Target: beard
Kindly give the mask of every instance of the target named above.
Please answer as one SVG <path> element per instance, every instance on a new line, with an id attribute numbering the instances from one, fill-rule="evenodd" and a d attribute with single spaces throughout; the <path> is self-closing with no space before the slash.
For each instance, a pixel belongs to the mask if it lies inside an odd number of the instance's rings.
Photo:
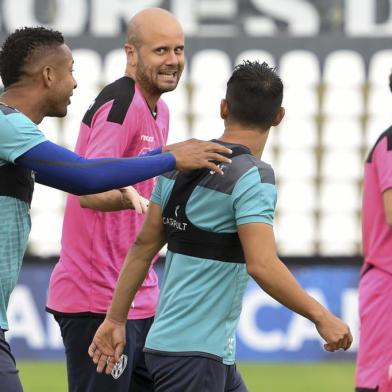
<path id="1" fill-rule="evenodd" d="M 147 72 L 147 68 L 142 63 L 138 65 L 136 72 L 136 78 L 138 82 L 144 90 L 153 95 L 160 95 L 166 92 L 173 91 L 177 86 L 179 80 L 179 76 L 177 78 L 176 82 L 172 84 L 164 84 L 154 80 L 152 74 Z M 181 75 L 177 69 L 177 75 L 179 75 Z"/>

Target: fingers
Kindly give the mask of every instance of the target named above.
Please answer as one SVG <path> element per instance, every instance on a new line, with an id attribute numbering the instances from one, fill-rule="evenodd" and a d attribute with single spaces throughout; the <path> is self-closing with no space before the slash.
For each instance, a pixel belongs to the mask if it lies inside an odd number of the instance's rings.
<path id="1" fill-rule="evenodd" d="M 202 147 L 204 151 L 208 152 L 212 152 L 224 154 L 231 154 L 232 152 L 232 150 L 224 146 L 217 143 L 211 142 L 201 142 L 200 145 L 200 147 Z"/>
<path id="2" fill-rule="evenodd" d="M 123 354 L 125 345 L 121 343 L 120 343 L 116 346 L 115 350 L 115 354 L 114 357 L 116 364 L 120 359 L 121 355 Z"/>
<path id="3" fill-rule="evenodd" d="M 222 169 L 217 165 L 212 162 L 206 161 L 205 160 L 204 167 L 221 175 L 225 174 L 224 173 Z"/>
<path id="4" fill-rule="evenodd" d="M 205 153 L 202 157 L 210 161 L 217 161 L 230 164 L 232 162 L 231 159 L 217 153 Z"/>
<path id="5" fill-rule="evenodd" d="M 345 351 L 349 349 L 352 343 L 353 339 L 350 331 L 349 331 L 344 334 L 344 336 L 337 340 L 324 344 L 324 347 L 326 351 L 333 352 L 342 349 Z"/>

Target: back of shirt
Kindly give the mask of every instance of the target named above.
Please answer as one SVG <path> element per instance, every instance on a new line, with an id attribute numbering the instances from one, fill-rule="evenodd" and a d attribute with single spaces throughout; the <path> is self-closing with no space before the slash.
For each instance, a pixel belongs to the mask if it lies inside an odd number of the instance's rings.
<path id="1" fill-rule="evenodd" d="M 392 188 L 392 127 L 391 127 L 380 136 L 369 155 L 365 167 L 365 172 L 363 190 L 363 220 L 362 224 L 363 240 L 363 249 L 365 264 L 364 268 L 371 264 L 392 274 L 392 228 L 387 224 L 383 201 L 383 193 L 388 189 Z"/>
<path id="2" fill-rule="evenodd" d="M 62 313 L 85 313 L 104 314 L 109 306 L 118 276 L 129 247 L 133 243 L 145 217 L 130 210 L 114 212 L 100 212 L 85 208 L 81 208 L 77 197 L 68 195 L 64 219 L 60 259 L 53 272 L 50 283 L 47 306 L 50 310 Z M 169 115 L 167 107 L 161 99 L 157 102 L 157 117 L 155 119 L 137 86 L 130 78 L 124 77 L 104 88 L 84 117 L 75 152 L 88 158 L 103 157 L 128 157 L 137 156 L 165 144 L 167 139 Z M 129 318 L 146 318 L 154 315 L 158 293 L 157 278 L 152 269 L 135 298 Z M 154 185 L 154 179 L 149 179 L 134 186 L 142 196 L 149 198 Z"/>
<path id="3" fill-rule="evenodd" d="M 145 346 L 146 351 L 163 353 L 204 356 L 229 364 L 235 363 L 235 331 L 241 311 L 242 301 L 248 278 L 246 264 L 241 260 L 221 260 L 198 257 L 168 251 L 165 264 L 165 274 L 156 316 L 147 338 Z M 250 153 L 233 157 L 231 165 L 223 166 L 224 176 L 207 171 L 192 193 L 185 206 L 179 204 L 177 210 L 184 209 L 188 220 L 198 228 L 211 233 L 235 233 L 239 225 L 250 223 L 259 223 L 272 224 L 276 200 L 276 190 L 273 171 L 271 167 L 253 157 Z M 176 177 L 176 171 L 160 176 L 151 200 L 164 210 L 171 196 Z M 163 224 L 174 225 L 184 233 L 189 226 L 171 219 L 163 219 Z M 230 148 L 235 148 L 233 144 L 225 144 Z"/>

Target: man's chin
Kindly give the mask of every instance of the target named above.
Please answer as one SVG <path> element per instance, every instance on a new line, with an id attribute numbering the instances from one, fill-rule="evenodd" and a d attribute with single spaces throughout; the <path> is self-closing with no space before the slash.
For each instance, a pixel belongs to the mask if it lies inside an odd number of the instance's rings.
<path id="1" fill-rule="evenodd" d="M 66 109 L 56 111 L 52 111 L 47 114 L 46 113 L 46 117 L 53 117 L 62 118 L 66 116 L 67 114 L 67 108 L 64 108 Z"/>
<path id="2" fill-rule="evenodd" d="M 178 84 L 178 81 L 176 81 L 176 82 L 164 84 L 165 85 L 160 85 L 159 88 L 161 92 L 161 93 L 168 92 L 175 90 Z"/>

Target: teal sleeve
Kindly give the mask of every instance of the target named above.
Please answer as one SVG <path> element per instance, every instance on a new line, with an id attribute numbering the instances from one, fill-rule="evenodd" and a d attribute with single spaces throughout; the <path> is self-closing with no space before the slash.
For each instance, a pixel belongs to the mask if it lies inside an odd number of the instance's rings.
<path id="1" fill-rule="evenodd" d="M 15 160 L 32 148 L 45 141 L 46 141 L 44 134 L 40 131 L 35 123 L 34 123 L 21 113 L 15 112 L 16 113 L 9 114 L 0 118 L 0 160 L 4 161 L 4 163 L 8 162 L 15 163 Z"/>
<path id="2" fill-rule="evenodd" d="M 237 182 L 232 193 L 234 213 L 237 226 L 242 224 L 251 223 L 264 223 L 272 225 L 274 217 L 275 211 L 277 193 L 275 184 L 261 182 L 260 176 L 257 168 L 255 167 L 246 172 Z"/>
<path id="3" fill-rule="evenodd" d="M 151 196 L 150 201 L 161 206 L 162 207 L 161 201 L 162 183 L 162 176 L 159 176 L 154 188 Z"/>

